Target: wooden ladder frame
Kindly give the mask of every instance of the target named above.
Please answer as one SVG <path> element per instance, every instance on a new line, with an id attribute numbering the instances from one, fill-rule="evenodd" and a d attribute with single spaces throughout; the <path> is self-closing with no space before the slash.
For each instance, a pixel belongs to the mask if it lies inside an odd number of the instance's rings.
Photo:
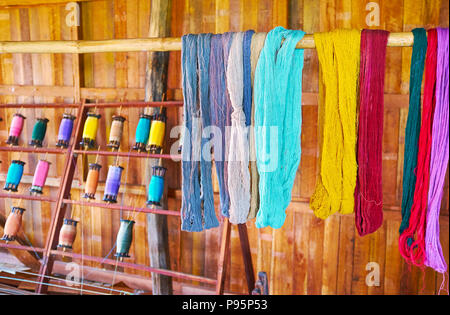
<path id="1" fill-rule="evenodd" d="M 66 159 L 60 185 L 56 199 L 40 196 L 31 196 L 0 193 L 0 197 L 51 202 L 56 203 L 55 209 L 52 213 L 51 221 L 44 248 L 35 248 L 31 246 L 22 246 L 0 243 L 0 247 L 40 252 L 43 257 L 41 262 L 36 293 L 44 294 L 48 292 L 48 284 L 54 263 L 54 256 L 65 256 L 75 258 L 83 258 L 84 260 L 148 271 L 176 278 L 201 282 L 215 285 L 215 292 L 220 295 L 224 293 L 225 283 L 227 272 L 227 263 L 231 253 L 230 242 L 231 224 L 227 218 L 223 219 L 219 254 L 217 279 L 202 277 L 165 269 L 161 269 L 125 262 L 120 262 L 116 260 L 56 250 L 60 230 L 63 224 L 66 209 L 69 204 L 76 204 L 80 205 L 85 203 L 70 200 L 70 193 L 75 173 L 77 157 L 82 154 L 100 154 L 106 156 L 128 156 L 146 158 L 170 158 L 170 155 L 120 152 L 100 151 L 84 151 L 77 149 L 82 136 L 82 132 L 89 108 L 95 107 L 99 108 L 112 107 L 141 107 L 182 106 L 182 102 L 171 101 L 161 102 L 143 102 L 109 103 L 88 104 L 83 101 L 81 104 L 6 104 L 4 108 L 60 108 L 64 106 L 78 109 L 74 125 L 74 129 L 68 149 L 5 147 L 0 147 L 0 151 L 60 154 L 66 154 Z M 255 283 L 255 278 L 246 224 L 237 224 L 246 277 L 248 294 L 252 293 Z M 149 213 L 180 216 L 179 211 L 153 209 L 122 206 L 103 203 L 89 203 L 90 206 L 106 208 L 113 210 L 128 210 Z"/>

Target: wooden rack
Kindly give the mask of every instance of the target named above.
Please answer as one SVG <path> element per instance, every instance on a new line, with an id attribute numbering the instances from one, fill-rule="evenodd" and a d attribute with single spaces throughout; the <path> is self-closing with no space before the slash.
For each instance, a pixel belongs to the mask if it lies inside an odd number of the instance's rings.
<path id="1" fill-rule="evenodd" d="M 56 249 L 60 230 L 63 224 L 64 216 L 67 205 L 73 204 L 78 205 L 85 205 L 86 203 L 70 199 L 70 193 L 75 173 L 77 157 L 83 154 L 91 154 L 107 156 L 130 156 L 138 158 L 157 158 L 168 159 L 173 158 L 181 160 L 181 155 L 174 156 L 166 154 L 151 154 L 131 152 L 91 151 L 85 151 L 78 147 L 82 137 L 83 123 L 86 119 L 88 110 L 93 107 L 99 108 L 120 107 L 124 108 L 174 106 L 183 106 L 182 102 L 165 101 L 167 102 L 137 102 L 88 104 L 84 102 L 80 104 L 19 104 L 3 105 L 7 108 L 33 108 L 46 107 L 55 108 L 62 106 L 78 109 L 69 148 L 65 149 L 16 147 L 0 147 L 0 151 L 62 154 L 66 156 L 63 175 L 56 199 L 43 196 L 35 196 L 0 193 L 0 198 L 11 198 L 56 203 L 55 210 L 52 215 L 49 230 L 44 248 L 36 248 L 28 246 L 0 243 L 0 247 L 30 251 L 34 251 L 42 254 L 42 261 L 38 278 L 39 283 L 36 288 L 36 293 L 46 293 L 48 288 L 47 284 L 53 268 L 54 256 L 65 256 L 80 259 L 127 268 L 136 269 L 164 275 L 176 278 L 214 285 L 218 294 L 223 294 L 224 290 L 227 262 L 230 255 L 230 237 L 231 225 L 227 218 L 223 220 L 221 242 L 219 251 L 218 270 L 217 279 L 208 278 L 165 269 L 153 268 L 148 266 L 99 257 L 61 251 Z M 251 294 L 255 281 L 246 224 L 237 225 L 243 257 L 248 289 L 248 293 Z M 180 211 L 130 207 L 112 204 L 90 202 L 88 206 L 99 207 L 116 211 L 121 210 L 164 215 L 180 216 Z"/>

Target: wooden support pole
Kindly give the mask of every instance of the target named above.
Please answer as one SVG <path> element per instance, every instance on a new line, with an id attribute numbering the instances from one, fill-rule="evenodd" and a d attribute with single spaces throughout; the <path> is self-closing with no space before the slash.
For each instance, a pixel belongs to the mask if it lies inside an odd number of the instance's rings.
<path id="1" fill-rule="evenodd" d="M 170 264 L 168 232 L 167 216 L 158 214 L 147 214 L 147 227 L 150 263 L 152 268 L 170 269 Z M 145 85 L 145 101 L 162 101 L 163 97 L 167 90 L 167 75 L 169 56 L 167 52 L 159 52 L 149 52 L 147 56 L 146 76 Z M 165 37 L 170 35 L 170 15 L 171 1 L 167 0 L 152 0 L 151 4 L 150 21 L 149 37 Z M 172 278 L 161 274 L 152 273 L 152 293 L 155 295 L 173 295 Z M 155 159 L 149 158 L 146 167 L 146 183 L 150 183 L 152 171 L 152 167 L 159 163 L 159 159 Z M 167 208 L 167 181 L 165 181 L 164 194 L 161 204 L 162 209 Z M 154 113 L 157 108 L 150 108 Z"/>
<path id="2" fill-rule="evenodd" d="M 246 277 L 248 292 L 249 295 L 251 295 L 253 291 L 255 284 L 255 277 L 252 260 L 247 228 L 246 224 L 237 224 L 239 235 L 242 254 Z"/>
<path id="3" fill-rule="evenodd" d="M 77 54 L 88 53 L 115 52 L 152 51 L 177 51 L 181 50 L 181 38 L 160 36 L 157 38 L 148 38 L 101 40 L 83 40 L 61 41 L 4 41 L 0 42 L 0 53 L 73 53 Z M 387 46 L 392 47 L 409 47 L 413 45 L 414 39 L 412 32 L 403 32 L 399 33 L 390 33 Z M 300 49 L 315 49 L 314 36 L 309 34 L 299 41 L 296 47 Z M 165 3 L 170 1 L 161 1 Z"/>
<path id="4" fill-rule="evenodd" d="M 229 259 L 230 255 L 230 241 L 231 225 L 228 218 L 224 218 L 221 237 L 220 249 L 219 253 L 217 277 L 218 278 L 216 288 L 216 295 L 223 295 L 224 292 L 227 269 L 227 263 Z"/>

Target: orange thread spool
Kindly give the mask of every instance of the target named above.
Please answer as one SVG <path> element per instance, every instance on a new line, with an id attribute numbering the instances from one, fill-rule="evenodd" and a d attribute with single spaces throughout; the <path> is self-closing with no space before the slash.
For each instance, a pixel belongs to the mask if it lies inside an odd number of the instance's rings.
<path id="1" fill-rule="evenodd" d="M 64 223 L 60 231 L 59 237 L 58 248 L 62 248 L 64 250 L 68 249 L 72 249 L 72 246 L 75 240 L 76 234 L 77 233 L 76 226 L 78 222 L 78 221 L 70 219 L 64 219 Z"/>
<path id="2" fill-rule="evenodd" d="M 19 231 L 21 227 L 22 223 L 22 216 L 25 209 L 18 207 L 12 207 L 11 212 L 6 221 L 4 229 L 4 234 L 1 240 L 5 240 L 6 242 L 13 241 L 16 239 L 17 234 Z"/>
<path id="3" fill-rule="evenodd" d="M 89 164 L 89 170 L 87 178 L 85 185 L 85 194 L 84 192 L 83 198 L 90 199 L 95 199 L 95 195 L 98 183 L 99 177 L 99 170 L 101 169 L 101 165 L 100 165 L 96 163 L 93 163 Z"/>

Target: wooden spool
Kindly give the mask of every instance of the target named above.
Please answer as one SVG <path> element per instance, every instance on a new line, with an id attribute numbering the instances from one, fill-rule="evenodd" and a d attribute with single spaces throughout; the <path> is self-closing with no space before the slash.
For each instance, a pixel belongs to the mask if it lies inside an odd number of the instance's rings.
<path id="1" fill-rule="evenodd" d="M 78 221 L 70 219 L 64 219 L 64 223 L 60 231 L 59 238 L 58 248 L 62 248 L 64 251 L 69 249 L 70 250 L 71 250 L 76 237 L 77 231 L 76 227 L 78 222 Z"/>
<path id="2" fill-rule="evenodd" d="M 3 240 L 7 242 L 16 240 L 17 233 L 18 233 L 22 225 L 22 219 L 23 213 L 25 210 L 24 208 L 16 207 L 12 207 L 11 212 L 6 221 L 4 229 L 4 234 L 1 240 Z"/>

